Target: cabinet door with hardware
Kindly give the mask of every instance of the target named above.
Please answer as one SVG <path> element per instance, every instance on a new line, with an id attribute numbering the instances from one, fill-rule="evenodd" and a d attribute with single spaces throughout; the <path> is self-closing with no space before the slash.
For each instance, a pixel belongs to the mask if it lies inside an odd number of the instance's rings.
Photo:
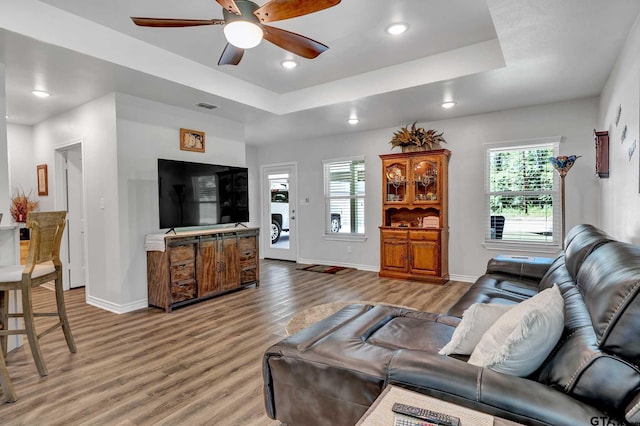
<path id="1" fill-rule="evenodd" d="M 381 233 L 381 267 L 385 270 L 394 272 L 407 273 L 408 261 L 407 231 L 386 230 Z"/>
<path id="2" fill-rule="evenodd" d="M 220 292 L 220 287 L 218 277 L 217 247 L 218 239 L 215 234 L 212 238 L 201 238 L 199 246 L 198 261 L 199 268 L 198 269 L 198 292 L 200 297 L 203 297 Z"/>
<path id="3" fill-rule="evenodd" d="M 439 245 L 437 241 L 415 241 L 411 240 L 409 244 L 411 253 L 409 269 L 412 274 L 418 274 L 438 276 L 440 275 L 440 268 Z"/>
<path id="4" fill-rule="evenodd" d="M 238 236 L 235 234 L 225 234 L 221 235 L 220 245 L 220 249 L 217 257 L 219 265 L 220 289 L 221 291 L 225 291 L 237 288 L 240 284 L 240 264 L 238 258 Z"/>

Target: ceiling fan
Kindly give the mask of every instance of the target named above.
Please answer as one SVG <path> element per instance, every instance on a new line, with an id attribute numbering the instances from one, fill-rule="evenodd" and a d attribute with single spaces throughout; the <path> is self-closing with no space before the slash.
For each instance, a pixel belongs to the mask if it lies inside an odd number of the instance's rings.
<path id="1" fill-rule="evenodd" d="M 272 43 L 288 51 L 308 59 L 313 59 L 328 49 L 326 45 L 305 36 L 267 25 L 266 23 L 292 18 L 316 12 L 337 5 L 341 0 L 272 0 L 262 6 L 248 0 L 215 0 L 222 6 L 224 19 L 209 19 L 205 20 L 191 19 L 174 19 L 130 17 L 136 25 L 148 27 L 184 27 L 208 25 L 224 25 L 224 31 L 227 42 L 217 65 L 237 65 L 243 57 L 244 50 L 258 45 L 263 38 Z"/>

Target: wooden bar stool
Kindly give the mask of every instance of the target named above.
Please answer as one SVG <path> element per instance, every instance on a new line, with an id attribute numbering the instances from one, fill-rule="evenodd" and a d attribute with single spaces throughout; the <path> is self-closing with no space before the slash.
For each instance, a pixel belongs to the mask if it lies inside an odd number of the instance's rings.
<path id="1" fill-rule="evenodd" d="M 76 353 L 76 346 L 68 322 L 64 301 L 62 278 L 62 266 L 59 256 L 60 246 L 65 225 L 66 212 L 61 212 L 30 212 L 27 216 L 27 226 L 31 231 L 31 237 L 26 265 L 20 265 L 0 267 L 0 288 L 2 303 L 0 307 L 0 321 L 3 326 L 0 330 L 0 342 L 2 346 L 2 354 L 6 356 L 7 346 L 7 339 L 9 335 L 26 334 L 40 377 L 48 374 L 39 344 L 39 339 L 57 328 L 61 326 L 69 349 L 72 353 Z M 57 312 L 49 313 L 34 313 L 32 301 L 32 288 L 39 286 L 49 281 L 54 281 Z M 22 313 L 8 313 L 8 296 L 6 292 L 11 290 L 21 290 L 22 296 Z M 35 329 L 34 317 L 52 317 L 57 316 L 59 321 L 39 334 Z M 23 318 L 24 324 L 24 329 L 8 329 L 8 318 Z M 5 379 L 6 367 L 2 369 L 3 361 L 0 365 L 0 376 L 5 397 L 8 401 L 10 396 L 5 388 Z M 7 383 L 10 384 L 7 374 Z"/>
<path id="2" fill-rule="evenodd" d="M 17 397 L 12 383 L 8 372 L 3 352 L 0 350 L 0 385 L 2 389 L 6 402 L 12 402 L 16 401 Z"/>

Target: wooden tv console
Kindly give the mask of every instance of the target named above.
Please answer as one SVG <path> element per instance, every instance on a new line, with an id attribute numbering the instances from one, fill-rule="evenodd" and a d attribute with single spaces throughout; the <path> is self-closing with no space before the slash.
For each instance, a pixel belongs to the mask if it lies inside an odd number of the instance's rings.
<path id="1" fill-rule="evenodd" d="M 174 308 L 217 296 L 252 284 L 259 285 L 259 277 L 258 228 L 231 228 L 180 233 L 173 235 L 168 234 L 164 237 L 165 251 L 147 251 L 147 262 L 148 305 L 162 308 L 168 313 Z"/>

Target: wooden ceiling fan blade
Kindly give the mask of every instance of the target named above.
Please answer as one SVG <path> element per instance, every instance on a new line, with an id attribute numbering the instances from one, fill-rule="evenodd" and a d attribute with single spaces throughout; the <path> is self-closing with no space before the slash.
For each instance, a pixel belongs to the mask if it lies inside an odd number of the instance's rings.
<path id="1" fill-rule="evenodd" d="M 301 16 L 329 8 L 340 3 L 340 0 L 272 0 L 256 10 L 254 13 L 262 23 L 272 22 Z"/>
<path id="2" fill-rule="evenodd" d="M 310 59 L 316 58 L 319 55 L 328 49 L 328 46 L 304 36 L 278 28 L 269 26 L 263 25 L 264 39 L 288 51 L 305 58 Z"/>
<path id="3" fill-rule="evenodd" d="M 239 9 L 234 0 L 216 0 L 218 4 L 219 4 L 226 10 L 236 15 L 241 15 L 240 9 Z"/>
<path id="4" fill-rule="evenodd" d="M 224 25 L 225 21 L 220 19 L 199 20 L 195 19 L 175 19 L 153 18 L 135 17 L 131 17 L 132 21 L 138 26 L 151 27 L 186 27 L 208 25 Z"/>
<path id="5" fill-rule="evenodd" d="M 244 49 L 235 46 L 229 43 L 227 43 L 218 62 L 218 65 L 237 65 L 242 58 L 244 53 Z"/>

